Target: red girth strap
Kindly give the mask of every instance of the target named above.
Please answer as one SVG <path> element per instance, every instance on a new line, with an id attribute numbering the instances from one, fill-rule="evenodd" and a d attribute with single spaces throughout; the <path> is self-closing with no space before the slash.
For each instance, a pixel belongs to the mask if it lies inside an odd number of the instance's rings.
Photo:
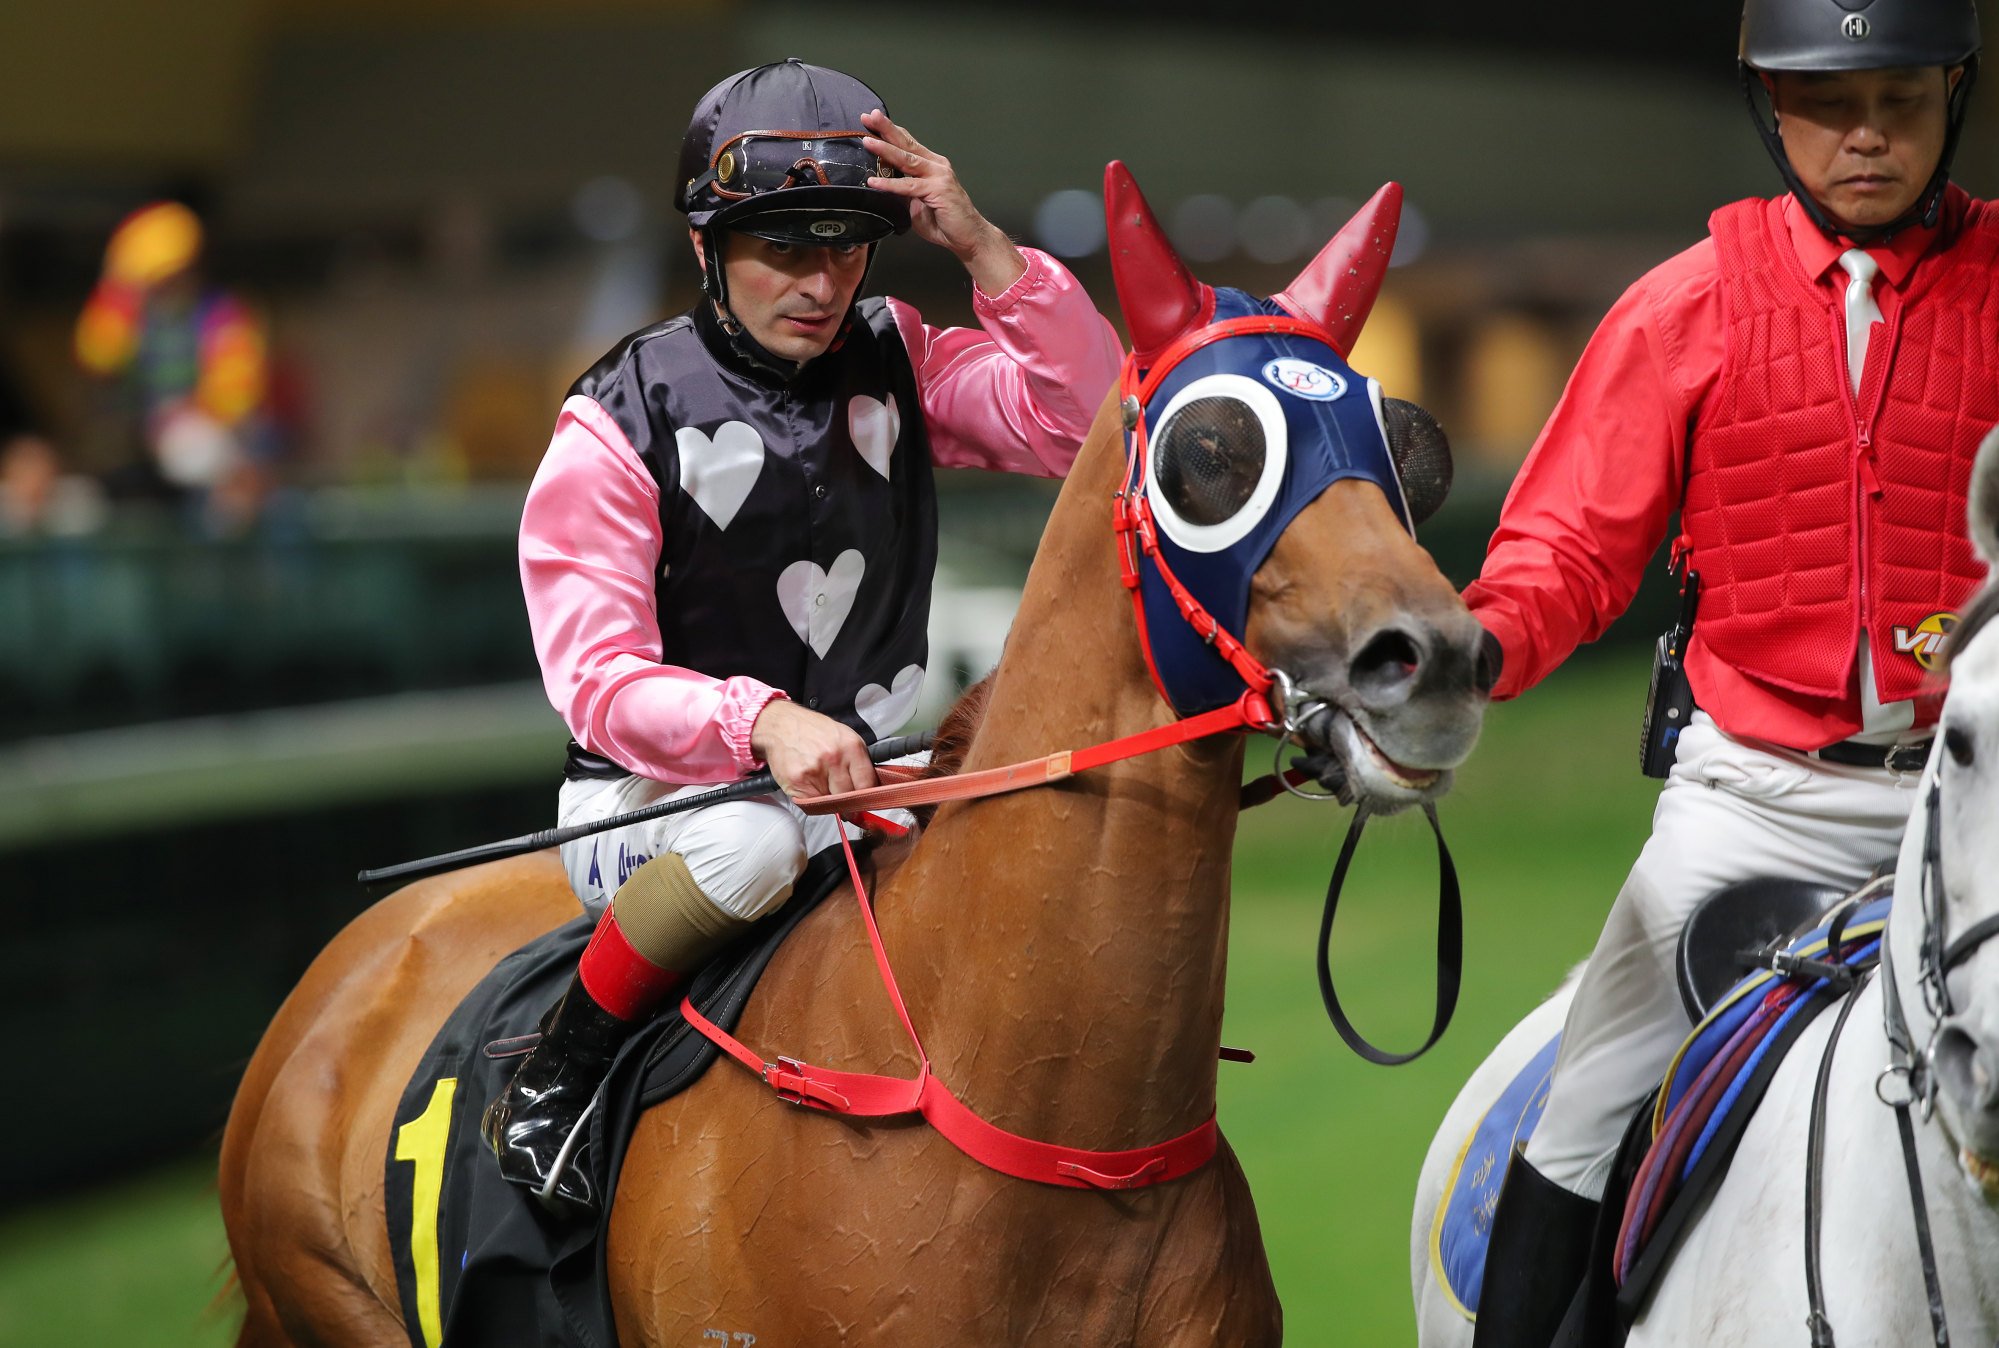
<path id="1" fill-rule="evenodd" d="M 889 1117 L 917 1113 L 962 1152 L 979 1163 L 1009 1176 L 1062 1187 L 1124 1190 L 1180 1178 L 1203 1166 L 1217 1151 L 1218 1133 L 1213 1114 L 1187 1133 L 1155 1145 L 1118 1151 L 1095 1151 L 1061 1146 L 1010 1133 L 980 1118 L 936 1078 L 893 975 L 851 847 L 842 828 L 842 843 L 856 896 L 887 993 L 916 1050 L 920 1066 L 915 1079 L 823 1069 L 784 1056 L 768 1063 L 700 1013 L 690 999 L 683 999 L 680 1010 L 691 1026 L 756 1074 L 782 1098 L 806 1108 L 860 1117 Z"/>

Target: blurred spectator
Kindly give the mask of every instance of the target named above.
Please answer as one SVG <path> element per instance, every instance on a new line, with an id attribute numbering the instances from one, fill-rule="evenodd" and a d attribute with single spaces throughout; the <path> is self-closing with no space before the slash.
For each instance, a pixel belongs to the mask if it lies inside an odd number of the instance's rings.
<path id="1" fill-rule="evenodd" d="M 74 534 L 92 532 L 103 524 L 105 512 L 101 489 L 89 479 L 63 473 L 59 453 L 44 433 L 16 384 L 0 365 L 0 538 L 38 533 Z"/>
<path id="2" fill-rule="evenodd" d="M 102 276 L 78 319 L 75 352 L 84 369 L 119 386 L 122 413 L 136 421 L 146 460 L 111 480 L 115 495 L 174 495 L 197 504 L 209 530 L 231 534 L 253 523 L 271 486 L 270 460 L 276 449 L 274 426 L 265 412 L 271 378 L 265 326 L 241 299 L 204 281 L 199 268 L 204 229 L 194 211 L 177 201 L 145 205 L 116 228 L 106 249 Z"/>

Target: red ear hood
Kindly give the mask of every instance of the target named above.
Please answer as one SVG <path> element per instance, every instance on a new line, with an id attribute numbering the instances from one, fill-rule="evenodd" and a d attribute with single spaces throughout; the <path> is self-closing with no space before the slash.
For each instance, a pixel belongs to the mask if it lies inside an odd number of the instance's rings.
<path id="1" fill-rule="evenodd" d="M 1207 322 L 1214 310 L 1214 291 L 1193 277 L 1158 224 L 1129 170 L 1119 161 L 1111 161 L 1105 171 L 1105 200 L 1108 241 L 1116 290 L 1139 366 L 1145 366 L 1184 331 Z"/>
<path id="2" fill-rule="evenodd" d="M 1342 358 L 1349 356 L 1376 298 L 1394 248 L 1403 196 L 1399 183 L 1387 183 L 1351 219 L 1285 289 L 1271 298 L 1297 317 L 1320 323 L 1329 331 Z"/>

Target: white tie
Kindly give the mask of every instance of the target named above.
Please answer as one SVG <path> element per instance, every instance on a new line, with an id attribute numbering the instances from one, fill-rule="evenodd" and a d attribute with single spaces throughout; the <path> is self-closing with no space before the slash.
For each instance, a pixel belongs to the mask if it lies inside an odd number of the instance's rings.
<path id="1" fill-rule="evenodd" d="M 1879 270 L 1878 264 L 1866 251 L 1851 248 L 1840 257 L 1839 264 L 1851 278 L 1845 292 L 1845 310 L 1848 368 L 1854 391 L 1859 390 L 1873 324 L 1883 321 L 1882 315 L 1873 297 L 1873 285 Z"/>

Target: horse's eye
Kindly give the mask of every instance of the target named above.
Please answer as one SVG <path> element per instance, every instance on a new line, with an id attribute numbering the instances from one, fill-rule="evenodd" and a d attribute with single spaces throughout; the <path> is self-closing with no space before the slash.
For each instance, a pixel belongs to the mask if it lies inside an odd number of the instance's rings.
<path id="1" fill-rule="evenodd" d="M 1950 726 L 1945 733 L 1945 746 L 1952 759 L 1958 766 L 1967 768 L 1972 765 L 1974 758 L 1974 742 L 1971 734 L 1956 726 Z"/>
<path id="2" fill-rule="evenodd" d="M 1228 520 L 1244 507 L 1263 475 L 1267 450 L 1262 422 L 1248 404 L 1234 397 L 1213 396 L 1194 399 L 1176 412 L 1159 437 L 1156 452 L 1157 480 L 1174 512 L 1189 524 L 1211 526 Z"/>

